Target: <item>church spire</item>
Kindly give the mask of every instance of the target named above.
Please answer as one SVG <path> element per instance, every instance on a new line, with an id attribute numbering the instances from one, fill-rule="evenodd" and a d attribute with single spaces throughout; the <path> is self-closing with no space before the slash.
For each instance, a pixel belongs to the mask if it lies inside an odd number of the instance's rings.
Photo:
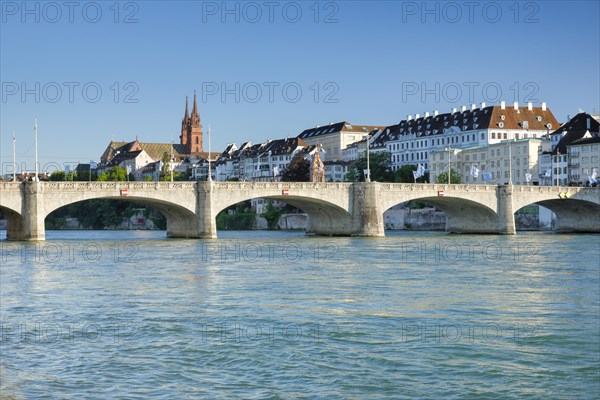
<path id="1" fill-rule="evenodd" d="M 188 120 L 189 119 L 188 102 L 188 96 L 186 96 L 186 106 L 185 110 L 184 121 Z"/>
<path id="2" fill-rule="evenodd" d="M 198 112 L 197 105 L 196 91 L 194 91 L 194 100 L 192 114 L 192 119 L 193 117 L 197 117 L 199 118 Z"/>

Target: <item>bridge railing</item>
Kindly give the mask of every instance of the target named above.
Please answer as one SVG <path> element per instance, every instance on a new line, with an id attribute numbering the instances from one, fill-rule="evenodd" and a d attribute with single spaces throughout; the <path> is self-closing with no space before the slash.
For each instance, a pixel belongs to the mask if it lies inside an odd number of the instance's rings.
<path id="1" fill-rule="evenodd" d="M 321 183 L 307 182 L 256 182 L 252 181 L 246 182 L 234 182 L 228 181 L 226 182 L 213 182 L 214 186 L 221 189 L 245 190 L 268 189 L 280 190 L 287 189 L 325 189 L 323 190 L 332 189 L 347 189 L 352 186 L 352 183 L 346 182 Z"/>
<path id="2" fill-rule="evenodd" d="M 488 192 L 492 192 L 498 189 L 496 185 L 466 184 L 433 184 L 411 183 L 381 183 L 379 187 L 383 190 L 404 190 L 408 191 L 423 190 L 440 191 L 438 190 L 451 191 L 467 191 Z"/>
<path id="3" fill-rule="evenodd" d="M 123 189 L 148 190 L 182 189 L 193 189 L 196 183 L 188 181 L 182 182 L 111 182 L 103 181 L 81 182 L 74 182 L 53 181 L 45 183 L 45 190 L 101 190 L 114 189 L 118 190 Z"/>
<path id="4" fill-rule="evenodd" d="M 7 191 L 16 191 L 20 190 L 21 186 L 21 182 L 0 182 L 0 190 Z"/>

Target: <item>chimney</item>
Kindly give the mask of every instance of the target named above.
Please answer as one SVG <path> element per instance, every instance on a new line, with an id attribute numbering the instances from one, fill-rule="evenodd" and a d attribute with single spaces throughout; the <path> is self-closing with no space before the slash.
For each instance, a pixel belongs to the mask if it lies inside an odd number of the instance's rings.
<path id="1" fill-rule="evenodd" d="M 419 119 L 420 118 L 420 114 L 416 114 L 415 117 L 415 119 Z"/>
<path id="2" fill-rule="evenodd" d="M 453 114 L 457 112 L 457 108 L 452 108 L 452 112 Z"/>
<path id="3" fill-rule="evenodd" d="M 519 110 L 519 106 L 518 102 L 515 101 L 513 104 L 514 110 L 518 110 L 517 111 Z"/>
<path id="4" fill-rule="evenodd" d="M 529 111 L 532 111 L 533 110 L 533 106 L 532 102 L 528 102 L 527 105 Z"/>
<path id="5" fill-rule="evenodd" d="M 412 115 L 408 115 L 407 117 L 407 121 L 411 121 L 413 119 Z"/>
<path id="6" fill-rule="evenodd" d="M 438 110 L 435 110 L 434 112 L 434 116 L 438 116 L 439 112 L 438 114 Z"/>
<path id="7" fill-rule="evenodd" d="M 541 105 L 542 111 L 546 111 L 546 102 L 542 102 Z"/>
<path id="8" fill-rule="evenodd" d="M 425 118 L 427 118 L 431 115 L 430 114 L 429 112 L 425 112 L 425 116 L 424 114 Z"/>
<path id="9" fill-rule="evenodd" d="M 482 102 L 481 105 L 481 109 L 485 108 L 486 107 L 486 103 L 484 102 Z"/>
<path id="10" fill-rule="evenodd" d="M 503 111 L 505 109 L 506 105 L 505 101 L 501 101 L 500 103 L 500 107 Z"/>
<path id="11" fill-rule="evenodd" d="M 477 108 L 476 104 L 472 104 L 471 106 L 471 110 L 473 111 Z"/>
<path id="12" fill-rule="evenodd" d="M 463 112 L 467 110 L 467 107 L 463 105 L 461 109 L 462 109 L 462 113 Z"/>

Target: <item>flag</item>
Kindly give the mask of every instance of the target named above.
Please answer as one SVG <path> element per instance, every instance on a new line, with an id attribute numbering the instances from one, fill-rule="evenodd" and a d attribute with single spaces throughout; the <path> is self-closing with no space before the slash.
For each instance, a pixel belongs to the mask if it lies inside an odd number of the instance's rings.
<path id="1" fill-rule="evenodd" d="M 479 174 L 479 169 L 473 165 L 472 164 L 471 171 L 471 176 L 475 178 L 477 178 Z"/>
<path id="2" fill-rule="evenodd" d="M 413 171 L 413 176 L 415 180 L 418 178 L 423 176 L 425 172 L 425 168 L 424 167 L 422 164 L 418 164 L 417 170 L 415 171 Z"/>
<path id="3" fill-rule="evenodd" d="M 483 175 L 483 177 L 484 181 L 488 181 L 492 180 L 492 174 L 488 172 L 484 172 Z"/>
<path id="4" fill-rule="evenodd" d="M 90 169 L 92 170 L 96 170 L 97 168 L 97 163 L 94 161 L 90 161 Z"/>
<path id="5" fill-rule="evenodd" d="M 597 171 L 595 170 L 593 170 L 592 175 L 588 175 L 588 179 L 590 184 L 594 184 L 597 183 Z"/>
<path id="6" fill-rule="evenodd" d="M 526 173 L 525 176 L 525 178 L 526 182 L 530 182 L 532 178 L 532 175 L 530 173 Z"/>
<path id="7" fill-rule="evenodd" d="M 274 176 L 278 176 L 279 174 L 279 168 L 278 166 L 274 166 L 273 169 L 273 174 Z"/>
<path id="8" fill-rule="evenodd" d="M 551 169 L 547 169 L 544 176 L 548 178 L 550 178 L 552 174 L 552 173 Z"/>
<path id="9" fill-rule="evenodd" d="M 368 169 L 364 169 L 363 172 L 365 177 L 367 177 L 368 173 Z"/>
<path id="10" fill-rule="evenodd" d="M 127 165 L 126 168 L 128 174 L 130 174 L 132 171 L 132 167 L 131 165 Z"/>

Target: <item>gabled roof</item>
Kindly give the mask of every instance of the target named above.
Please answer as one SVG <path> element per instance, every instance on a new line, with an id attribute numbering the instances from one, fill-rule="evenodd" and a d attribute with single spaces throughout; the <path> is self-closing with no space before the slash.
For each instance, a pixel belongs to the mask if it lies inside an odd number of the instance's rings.
<path id="1" fill-rule="evenodd" d="M 322 126 L 318 126 L 314 128 L 307 129 L 298 135 L 298 138 L 305 139 L 310 139 L 314 137 L 326 135 L 338 132 L 357 133 L 364 133 L 372 131 L 373 129 L 382 128 L 381 126 L 353 125 L 345 121 L 340 122 Z"/>
<path id="2" fill-rule="evenodd" d="M 549 108 L 534 107 L 530 110 L 526 107 L 522 107 L 506 106 L 504 110 L 499 106 L 488 106 L 490 107 L 470 109 L 455 112 L 423 117 L 417 119 L 403 120 L 396 124 L 384 128 L 384 134 L 388 136 L 389 140 L 398 140 L 403 136 L 413 134 L 417 137 L 424 137 L 456 133 L 473 130 L 484 129 L 511 129 L 544 130 L 553 129 L 559 125 Z"/>
<path id="3" fill-rule="evenodd" d="M 555 131 L 553 134 L 564 134 L 564 135 L 553 150 L 551 154 L 555 155 L 559 152 L 564 155 L 567 150 L 567 146 L 583 138 L 589 131 L 591 137 L 598 136 L 598 132 L 600 131 L 600 123 L 590 115 L 584 112 L 578 114 Z"/>
<path id="4" fill-rule="evenodd" d="M 100 160 L 104 163 L 108 163 L 118 154 L 126 153 L 135 151 L 144 150 L 148 155 L 151 158 L 155 161 L 161 160 L 165 152 L 170 156 L 171 152 L 173 153 L 174 157 L 179 159 L 188 154 L 185 145 L 164 143 L 146 143 L 135 141 L 130 142 L 119 142 L 111 141 L 102 155 Z"/>
<path id="5" fill-rule="evenodd" d="M 123 162 L 128 160 L 132 160 L 138 157 L 143 151 L 144 150 L 138 150 L 136 151 L 119 153 L 114 156 L 108 163 L 103 166 L 107 168 L 120 165 Z"/>

